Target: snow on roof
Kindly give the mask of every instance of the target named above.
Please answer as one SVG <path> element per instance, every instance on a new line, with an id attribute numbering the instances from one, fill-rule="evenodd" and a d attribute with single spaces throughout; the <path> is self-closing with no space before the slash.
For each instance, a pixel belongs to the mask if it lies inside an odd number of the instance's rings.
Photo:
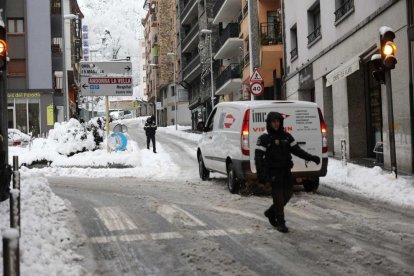
<path id="1" fill-rule="evenodd" d="M 387 26 L 381 26 L 379 30 L 381 35 L 383 35 L 388 32 L 391 31 L 389 32 L 393 32 L 393 29 Z"/>

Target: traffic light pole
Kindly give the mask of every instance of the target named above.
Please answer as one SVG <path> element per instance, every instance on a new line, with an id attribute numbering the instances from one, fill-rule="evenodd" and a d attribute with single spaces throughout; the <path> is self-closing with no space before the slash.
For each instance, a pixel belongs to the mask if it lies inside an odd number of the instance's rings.
<path id="1" fill-rule="evenodd" d="M 392 91 L 391 74 L 391 70 L 387 69 L 386 69 L 384 73 L 385 73 L 386 94 L 387 94 L 388 116 L 389 136 L 390 154 L 391 168 L 394 173 L 395 173 L 395 177 L 397 178 L 397 166 L 396 155 L 395 140 L 394 123 L 393 108 Z"/>

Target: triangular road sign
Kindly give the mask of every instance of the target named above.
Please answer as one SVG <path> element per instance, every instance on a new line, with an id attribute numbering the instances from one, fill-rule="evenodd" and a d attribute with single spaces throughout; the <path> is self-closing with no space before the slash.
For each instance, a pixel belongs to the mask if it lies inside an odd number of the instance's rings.
<path id="1" fill-rule="evenodd" d="M 263 78 L 258 69 L 259 68 L 255 68 L 253 73 L 250 79 L 250 82 L 262 82 L 263 80 Z"/>

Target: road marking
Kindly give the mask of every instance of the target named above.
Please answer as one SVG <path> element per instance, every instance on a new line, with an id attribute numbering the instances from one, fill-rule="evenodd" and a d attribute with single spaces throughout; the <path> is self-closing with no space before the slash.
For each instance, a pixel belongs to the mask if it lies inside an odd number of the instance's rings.
<path id="1" fill-rule="evenodd" d="M 191 214 L 175 205 L 162 205 L 157 209 L 157 213 L 167 220 L 169 222 L 174 225 L 174 222 L 187 226 L 195 227 L 196 226 L 206 226 L 206 224 Z"/>
<path id="2" fill-rule="evenodd" d="M 268 220 L 254 214 L 238 210 L 234 209 L 227 208 L 216 206 L 217 207 L 213 207 L 213 209 L 219 212 L 226 213 L 228 213 L 242 216 L 248 218 L 250 218 L 265 222 L 268 222 Z"/>
<path id="3" fill-rule="evenodd" d="M 306 219 L 313 220 L 317 221 L 321 219 L 321 218 L 313 214 L 312 214 L 307 210 L 299 209 L 292 206 L 287 206 L 286 208 L 286 212 L 290 212 L 296 215 Z"/>
<path id="4" fill-rule="evenodd" d="M 138 228 L 137 227 L 127 215 L 124 212 L 123 213 L 119 207 L 103 207 L 99 208 L 95 208 L 95 210 L 101 220 L 105 225 L 109 231 L 124 230 L 135 230 Z"/>
<path id="5" fill-rule="evenodd" d="M 102 244 L 114 242 L 123 242 L 146 241 L 158 241 L 163 240 L 184 239 L 183 235 L 177 232 L 166 232 L 162 233 L 138 234 L 120 235 L 116 235 L 96 237 L 90 237 L 91 243 Z M 229 236 L 230 234 L 237 235 L 252 234 L 256 231 L 248 228 L 244 229 L 229 228 L 231 229 L 200 230 L 195 232 L 198 235 L 203 238 L 212 237 Z"/>

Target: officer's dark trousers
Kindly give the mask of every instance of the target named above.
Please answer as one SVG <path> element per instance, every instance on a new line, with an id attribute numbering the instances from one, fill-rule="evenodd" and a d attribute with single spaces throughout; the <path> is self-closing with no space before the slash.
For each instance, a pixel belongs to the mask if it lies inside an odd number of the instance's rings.
<path id="1" fill-rule="evenodd" d="M 293 181 L 292 176 L 290 170 L 284 170 L 282 171 L 278 171 L 272 174 L 271 178 L 272 190 L 273 204 L 270 208 L 271 212 L 279 222 L 284 222 L 284 208 L 291 198 L 293 194 Z"/>
<path id="2" fill-rule="evenodd" d="M 148 135 L 147 138 L 147 149 L 150 149 L 150 143 L 152 140 L 153 150 L 155 152 L 156 152 L 156 148 L 155 135 Z"/>

